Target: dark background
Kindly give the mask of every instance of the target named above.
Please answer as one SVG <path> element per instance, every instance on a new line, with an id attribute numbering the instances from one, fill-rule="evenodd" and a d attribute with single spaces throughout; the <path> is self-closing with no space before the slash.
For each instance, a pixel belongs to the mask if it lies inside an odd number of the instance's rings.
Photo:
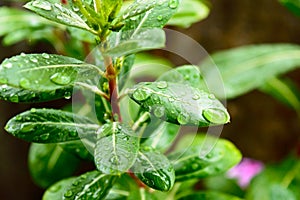
<path id="1" fill-rule="evenodd" d="M 241 1 L 231 0 L 222 1 L 212 0 L 212 8 L 210 16 L 205 20 L 192 26 L 192 27 L 186 30 L 180 30 L 198 41 L 210 53 L 220 50 L 247 44 L 260 43 L 280 43 L 285 42 L 296 43 L 300 44 L 300 19 L 291 14 L 275 0 L 245 0 Z M 252 157 L 267 162 L 274 162 L 281 159 L 297 146 L 299 139 L 300 124 L 296 114 L 293 110 L 279 103 L 271 97 L 256 91 L 254 91 L 243 96 L 228 102 L 228 108 L 232 118 L 232 122 L 224 127 L 222 137 L 228 138 L 235 143 L 242 152 L 244 156 Z M 27 155 L 29 144 L 11 136 L 5 133 L 3 129 L 7 120 L 16 114 L 28 109 L 31 105 L 17 104 L 0 101 L 0 199 L 7 200 L 16 200 L 14 199 L 31 200 L 40 199 L 43 191 L 36 187 L 32 181 L 28 172 L 27 161 Z M 28 46 L 26 42 L 12 47 L 4 47 L 0 45 L 0 60 L 22 52 L 41 52 L 48 48 L 44 44 L 40 44 L 33 47 Z M 287 74 L 300 86 L 300 71 L 298 70 Z M 38 105 L 38 106 L 51 105 L 48 107 L 59 107 L 61 101 L 54 101 L 49 104 Z M 0 6 L 4 2 L 0 0 Z"/>

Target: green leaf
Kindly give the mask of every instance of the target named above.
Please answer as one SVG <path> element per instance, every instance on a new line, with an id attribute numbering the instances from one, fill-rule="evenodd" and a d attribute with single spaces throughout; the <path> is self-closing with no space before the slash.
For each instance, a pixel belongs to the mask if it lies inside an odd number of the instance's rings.
<path id="1" fill-rule="evenodd" d="M 42 200 L 59 200 L 63 199 L 64 195 L 64 194 L 66 191 L 68 186 L 72 184 L 76 178 L 77 177 L 73 177 L 65 179 L 64 179 L 54 184 L 46 190 L 46 191 L 43 196 Z"/>
<path id="2" fill-rule="evenodd" d="M 196 192 L 192 194 L 187 195 L 183 197 L 179 198 L 179 200 L 243 200 L 239 198 L 231 195 L 229 195 L 222 193 L 211 191 L 204 191 L 202 192 Z"/>
<path id="3" fill-rule="evenodd" d="M 117 122 L 113 122 L 115 123 L 110 123 L 103 125 L 101 129 L 98 131 L 98 135 L 99 139 L 97 141 L 94 155 L 95 159 L 95 163 L 98 169 L 104 173 L 111 174 L 120 174 L 128 170 L 134 163 L 136 159 L 138 153 L 139 145 L 139 139 L 135 136 L 133 131 L 128 127 L 123 124 Z"/>
<path id="4" fill-rule="evenodd" d="M 118 76 L 118 83 L 119 91 L 120 91 L 125 87 L 126 83 L 127 82 L 129 77 L 130 77 L 130 73 L 134 63 L 135 57 L 134 53 L 133 55 L 125 56 L 123 63 L 122 64 L 121 70 Z"/>
<path id="5" fill-rule="evenodd" d="M 147 111 L 151 112 L 155 116 L 165 121 L 177 124 L 186 125 L 206 126 L 219 124 L 223 124 L 229 122 L 229 115 L 223 105 L 211 94 L 185 84 L 177 83 L 173 83 L 162 81 L 156 82 L 143 82 L 136 85 L 134 89 L 130 90 L 129 96 Z"/>
<path id="6" fill-rule="evenodd" d="M 82 18 L 70 9 L 69 9 L 65 7 L 61 4 L 57 3 L 54 4 L 47 1 L 38 0 L 34 0 L 32 1 L 27 3 L 24 7 L 36 13 L 45 18 L 58 23 L 79 28 L 93 32 L 93 31 L 85 22 Z"/>
<path id="7" fill-rule="evenodd" d="M 95 134 L 99 128 L 99 125 L 92 123 L 88 118 L 71 113 L 58 110 L 48 109 L 32 109 L 29 111 L 27 111 L 16 116 L 9 120 L 5 128 L 7 132 L 8 132 L 17 137 L 25 140 L 30 142 L 43 143 L 52 143 L 63 142 L 80 139 L 78 132 L 83 133 L 87 136 L 95 135 Z"/>
<path id="8" fill-rule="evenodd" d="M 109 40 L 109 44 L 110 46 L 104 53 L 114 57 L 118 57 L 135 53 L 146 50 L 155 49 L 159 48 L 164 47 L 165 43 L 165 32 L 161 29 L 157 28 L 153 28 L 153 29 L 130 30 L 111 34 Z"/>
<path id="9" fill-rule="evenodd" d="M 153 28 L 155 27 L 162 28 L 168 21 L 177 10 L 179 6 L 179 0 L 158 0 L 160 1 L 144 0 L 145 1 L 136 0 L 124 11 L 123 15 L 120 16 L 119 21 L 124 20 L 125 25 L 124 30 L 136 29 L 145 28 Z"/>
<path id="10" fill-rule="evenodd" d="M 64 178 L 71 176 L 79 166 L 79 160 L 74 156 L 64 151 L 59 145 L 55 144 L 40 144 L 32 143 L 30 147 L 28 161 L 29 168 L 31 176 L 36 184 L 37 184 L 41 187 L 46 188 L 58 181 Z"/>
<path id="11" fill-rule="evenodd" d="M 66 179 L 61 181 L 55 184 L 48 189 L 43 196 L 43 200 L 58 200 L 62 199 L 69 200 L 67 199 L 77 200 L 100 199 L 104 199 L 107 194 L 118 177 L 104 174 L 98 171 L 92 171 L 81 175 L 82 176 Z"/>
<path id="12" fill-rule="evenodd" d="M 131 192 L 139 190 L 139 186 L 136 183 L 134 179 L 132 179 L 132 177 L 126 173 L 124 174 L 122 174 L 117 181 L 116 181 L 111 189 L 105 199 L 108 200 L 127 200 Z"/>
<path id="13" fill-rule="evenodd" d="M 175 175 L 173 166 L 165 156 L 159 152 L 149 147 L 143 146 L 145 147 L 141 148 L 136 161 L 132 169 L 132 170 L 139 179 L 144 183 L 150 187 L 157 190 L 164 191 L 169 191 L 173 187 L 175 180 Z"/>
<path id="14" fill-rule="evenodd" d="M 273 78 L 266 82 L 260 89 L 264 92 L 268 94 L 269 94 L 283 103 L 289 106 L 297 111 L 300 111 L 300 92 L 295 83 L 294 83 L 289 79 L 285 79 Z"/>
<path id="15" fill-rule="evenodd" d="M 73 155 L 79 158 L 84 160 L 93 161 L 93 157 L 87 149 L 83 144 L 81 140 L 80 142 L 79 140 L 77 141 L 73 141 L 61 143 L 58 144 L 64 151 Z"/>
<path id="16" fill-rule="evenodd" d="M 294 14 L 298 16 L 300 16 L 300 1 L 298 0 L 279 0 L 279 2 Z"/>
<path id="17" fill-rule="evenodd" d="M 164 152 L 168 150 L 171 146 L 175 140 L 179 132 L 180 126 L 178 126 L 178 125 L 166 122 L 162 122 L 158 126 L 152 127 L 155 129 L 151 131 L 151 133 L 151 135 L 147 138 L 143 144 L 143 145 L 152 147 L 153 148 L 161 152 Z M 150 132 L 149 129 L 148 131 L 149 126 L 147 126 L 145 131 L 143 132 Z"/>
<path id="18" fill-rule="evenodd" d="M 209 12 L 209 8 L 207 4 L 200 0 L 182 0 L 181 2 L 178 10 L 168 22 L 167 25 L 171 25 L 176 26 L 183 28 L 187 28 L 191 26 L 192 24 L 202 20 L 206 18 L 208 16 Z"/>
<path id="19" fill-rule="evenodd" d="M 263 85 L 265 82 L 274 77 L 292 70 L 300 66 L 300 45 L 284 44 L 265 44 L 263 45 L 253 45 L 240 47 L 219 52 L 212 55 L 213 63 L 209 59 L 200 66 L 206 69 L 208 73 L 217 65 L 223 80 L 227 98 L 233 98 L 246 93 Z M 225 98 L 224 96 L 219 98 Z"/>
<path id="20" fill-rule="evenodd" d="M 159 81 L 163 81 L 177 83 L 187 84 L 193 87 L 207 91 L 209 91 L 209 90 L 202 75 L 201 74 L 198 67 L 191 65 L 184 65 L 171 70 L 166 72 L 160 76 L 157 80 Z"/>
<path id="21" fill-rule="evenodd" d="M 103 17 L 104 17 L 106 21 L 112 21 L 116 15 L 119 11 L 122 5 L 123 0 L 101 0 L 97 1 L 100 2 L 99 7 L 100 7 L 100 11 L 99 11 Z"/>
<path id="22" fill-rule="evenodd" d="M 14 102 L 34 102 L 45 101 L 65 97 L 70 97 L 72 89 L 75 84 L 88 79 L 95 78 L 96 74 L 99 74 L 99 69 L 95 66 L 84 63 L 76 59 L 57 55 L 51 55 L 45 53 L 41 54 L 23 54 L 4 60 L 0 66 L 0 87 L 4 90 L 0 92 L 1 96 L 0 98 Z"/>
<path id="23" fill-rule="evenodd" d="M 198 135 L 194 138 L 194 142 L 189 148 L 187 143 L 181 143 L 185 147 L 183 150 L 173 153 L 168 156 L 172 162 L 174 166 L 177 181 L 182 181 L 195 178 L 203 178 L 220 174 L 225 172 L 235 165 L 239 163 L 242 157 L 239 151 L 232 143 L 228 141 L 223 139 L 218 139 L 217 144 L 211 143 L 211 147 L 213 147 L 207 155 L 201 155 L 205 141 L 211 139 L 214 143 L 214 139 L 209 137 L 205 139 L 205 136 Z M 193 141 L 188 135 L 188 141 Z M 182 142 L 185 142 L 184 138 Z"/>
<path id="24" fill-rule="evenodd" d="M 294 200 L 300 198 L 299 186 L 300 184 L 300 163 L 298 158 L 289 157 L 280 163 L 269 165 L 259 174 L 251 181 L 250 185 L 247 190 L 246 197 L 247 199 L 256 200 L 264 199 L 265 200 L 274 200 L 289 199 Z"/>

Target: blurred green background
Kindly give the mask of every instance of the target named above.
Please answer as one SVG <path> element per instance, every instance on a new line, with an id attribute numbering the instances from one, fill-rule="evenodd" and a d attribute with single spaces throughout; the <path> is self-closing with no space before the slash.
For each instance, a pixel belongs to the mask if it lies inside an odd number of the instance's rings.
<path id="1" fill-rule="evenodd" d="M 270 43 L 295 43 L 300 44 L 300 19 L 293 15 L 275 0 L 245 0 L 241 1 L 231 0 L 221 1 L 211 0 L 212 8 L 209 17 L 203 21 L 194 25 L 188 29 L 176 29 L 195 39 L 210 53 L 220 50 L 247 44 Z M 228 102 L 228 109 L 231 115 L 232 122 L 224 127 L 222 137 L 232 140 L 242 152 L 244 156 L 251 157 L 268 163 L 280 160 L 299 144 L 299 134 L 300 126 L 299 119 L 294 111 L 278 102 L 271 97 L 258 91 L 254 91 L 243 96 Z M 20 112 L 27 110 L 32 105 L 18 104 L 0 101 L 0 157 L 1 161 L 0 168 L 0 199 L 7 200 L 21 199 L 24 200 L 31 200 L 40 199 L 43 191 L 34 185 L 30 177 L 27 166 L 27 155 L 29 144 L 10 135 L 6 134 L 3 128 L 8 119 Z M 0 60 L 22 52 L 54 52 L 47 44 L 39 43 L 31 47 L 25 42 L 24 42 L 10 47 L 4 47 L 0 44 Z M 60 107 L 66 101 L 54 101 L 50 103 L 35 105 L 35 107 Z M 300 70 L 296 70 L 288 74 L 297 84 L 300 88 Z M 0 6 L 9 5 L 13 5 L 12 1 L 6 1 L 0 0 Z M 172 61 L 179 64 L 179 62 L 175 57 Z"/>

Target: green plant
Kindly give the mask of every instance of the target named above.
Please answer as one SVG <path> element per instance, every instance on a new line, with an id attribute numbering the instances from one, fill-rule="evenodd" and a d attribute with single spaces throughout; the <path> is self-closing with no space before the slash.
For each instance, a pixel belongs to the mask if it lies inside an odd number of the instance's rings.
<path id="1" fill-rule="evenodd" d="M 73 112 L 50 109 L 31 109 L 12 118 L 5 127 L 6 131 L 17 137 L 33 143 L 29 153 L 29 167 L 36 183 L 45 188 L 49 187 L 45 193 L 43 199 L 140 199 L 164 196 L 169 199 L 182 198 L 191 193 L 181 189 L 181 183 L 187 180 L 215 175 L 224 172 L 239 162 L 241 158 L 239 151 L 228 141 L 219 140 L 209 154 L 200 156 L 202 144 L 209 139 L 199 135 L 195 143 L 188 148 L 175 146 L 176 152 L 165 154 L 170 148 L 177 135 L 180 126 L 189 125 L 200 127 L 223 124 L 229 122 L 229 115 L 225 108 L 211 93 L 196 86 L 202 81 L 198 69 L 192 66 L 184 66 L 176 69 L 177 75 L 194 77 L 182 82 L 176 82 L 173 70 L 162 75 L 154 82 L 141 82 L 129 88 L 127 81 L 135 58 L 134 54 L 141 51 L 163 47 L 165 42 L 165 34 L 162 28 L 170 19 L 170 24 L 185 27 L 206 16 L 205 12 L 200 15 L 190 5 L 206 8 L 204 4 L 198 1 L 184 1 L 176 15 L 180 2 L 176 0 L 140 1 L 129 2 L 105 0 L 92 0 L 54 1 L 34 0 L 23 6 L 52 21 L 48 22 L 27 12 L 1 7 L 1 14 L 11 19 L 17 16 L 26 18 L 32 22 L 26 25 L 18 19 L 14 18 L 13 34 L 11 28 L 5 27 L 2 31 L 5 44 L 11 44 L 23 39 L 31 39 L 36 40 L 45 39 L 53 43 L 58 52 L 84 58 L 88 52 L 80 51 L 82 46 L 95 49 L 96 53 L 88 57 L 89 63 L 70 57 L 52 54 L 22 54 L 3 61 L 0 67 L 1 99 L 18 103 L 28 103 L 43 102 L 61 98 L 69 98 L 80 93 L 86 97 L 85 101 L 78 106 L 73 100 Z M 69 178 L 82 160 L 95 162 L 95 170 L 85 173 L 80 176 Z M 120 105 L 128 95 L 127 101 L 130 106 L 130 112 L 125 121 Z M 66 29 L 72 39 L 64 43 L 60 40 Z M 79 115 L 74 111 L 79 107 Z M 55 34 L 42 34 L 51 31 Z"/>

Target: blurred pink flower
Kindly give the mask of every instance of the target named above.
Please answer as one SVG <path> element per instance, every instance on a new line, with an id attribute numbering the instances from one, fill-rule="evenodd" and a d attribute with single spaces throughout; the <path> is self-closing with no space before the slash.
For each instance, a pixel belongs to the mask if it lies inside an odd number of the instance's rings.
<path id="1" fill-rule="evenodd" d="M 227 172 L 227 177 L 230 178 L 236 179 L 240 187 L 245 189 L 249 184 L 253 177 L 263 170 L 264 166 L 264 165 L 262 162 L 248 158 L 243 158 L 241 162 L 236 166 L 231 169 Z"/>

